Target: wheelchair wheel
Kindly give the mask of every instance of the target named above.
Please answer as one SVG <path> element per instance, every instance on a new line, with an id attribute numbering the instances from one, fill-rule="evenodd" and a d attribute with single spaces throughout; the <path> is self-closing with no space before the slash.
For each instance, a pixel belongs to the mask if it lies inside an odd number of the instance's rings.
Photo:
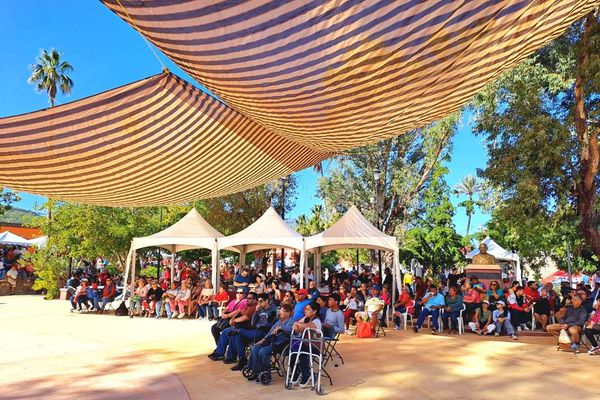
<path id="1" fill-rule="evenodd" d="M 260 381 L 263 385 L 269 385 L 271 382 L 272 378 L 270 372 L 262 372 L 259 377 Z"/>
<path id="2" fill-rule="evenodd" d="M 253 375 L 253 371 L 248 367 L 244 367 L 242 370 L 242 375 L 245 377 L 243 378 L 248 378 Z"/>

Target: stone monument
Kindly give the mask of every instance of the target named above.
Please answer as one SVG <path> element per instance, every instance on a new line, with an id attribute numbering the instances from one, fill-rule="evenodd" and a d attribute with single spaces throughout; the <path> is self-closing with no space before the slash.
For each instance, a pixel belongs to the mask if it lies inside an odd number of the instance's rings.
<path id="1" fill-rule="evenodd" d="M 465 272 L 468 278 L 473 275 L 477 276 L 480 282 L 482 282 L 488 288 L 491 281 L 495 280 L 501 283 L 502 277 L 502 268 L 497 264 L 494 256 L 487 253 L 488 249 L 486 243 L 480 243 L 478 248 L 480 253 L 472 257 L 472 262 L 465 267 Z"/>

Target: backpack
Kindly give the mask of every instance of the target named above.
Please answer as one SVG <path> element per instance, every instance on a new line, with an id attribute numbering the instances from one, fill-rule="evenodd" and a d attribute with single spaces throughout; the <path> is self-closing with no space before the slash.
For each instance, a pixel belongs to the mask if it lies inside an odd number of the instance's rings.
<path id="1" fill-rule="evenodd" d="M 115 316 L 127 316 L 128 314 L 128 309 L 126 306 L 124 301 L 122 301 L 115 311 Z"/>

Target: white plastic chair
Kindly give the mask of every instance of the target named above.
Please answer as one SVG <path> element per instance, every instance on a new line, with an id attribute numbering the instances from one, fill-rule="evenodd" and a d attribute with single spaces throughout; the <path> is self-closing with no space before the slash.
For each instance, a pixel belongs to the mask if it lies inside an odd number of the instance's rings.
<path id="1" fill-rule="evenodd" d="M 463 312 L 466 311 L 466 306 L 463 302 L 462 308 L 460 311 L 458 318 L 457 317 L 458 331 L 459 335 L 465 334 L 464 333 L 464 323 Z"/>
<path id="2" fill-rule="evenodd" d="M 414 310 L 414 308 L 416 304 L 414 300 L 411 300 L 404 313 L 400 313 L 396 311 L 395 310 L 394 315 L 399 317 L 403 324 L 404 330 L 408 329 L 407 328 L 408 319 L 410 319 L 411 325 L 414 326 L 413 316 L 409 312 L 410 309 Z"/>

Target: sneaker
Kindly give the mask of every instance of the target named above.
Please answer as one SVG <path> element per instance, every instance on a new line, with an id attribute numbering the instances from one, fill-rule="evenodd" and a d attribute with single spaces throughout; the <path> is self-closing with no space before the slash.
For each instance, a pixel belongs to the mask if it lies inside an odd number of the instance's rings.
<path id="1" fill-rule="evenodd" d="M 494 336 L 498 337 L 499 335 L 500 337 L 500 333 L 496 332 L 495 334 L 494 332 Z"/>
<path id="2" fill-rule="evenodd" d="M 431 332 L 433 335 L 437 335 L 438 331 L 434 328 L 432 328 Z"/>
<path id="3" fill-rule="evenodd" d="M 594 355 L 594 353 L 600 350 L 600 346 L 594 346 L 596 347 L 592 347 L 588 352 L 589 355 Z"/>
<path id="4" fill-rule="evenodd" d="M 350 336 L 354 334 L 353 333 L 350 329 L 347 329 L 345 333 Z"/>
<path id="5" fill-rule="evenodd" d="M 198 317 L 197 319 L 200 321 L 204 319 L 204 317 Z"/>
<path id="6" fill-rule="evenodd" d="M 176 318 L 178 316 L 178 312 L 173 312 L 170 318 Z"/>
<path id="7" fill-rule="evenodd" d="M 399 330 L 402 328 L 398 325 L 395 325 L 393 329 L 395 330 Z"/>
<path id="8" fill-rule="evenodd" d="M 484 333 L 480 330 L 479 330 L 475 332 L 477 333 L 476 334 L 480 336 Z"/>
<path id="9" fill-rule="evenodd" d="M 520 332 L 522 331 L 522 327 L 520 324 L 517 328 L 517 331 Z"/>
<path id="10" fill-rule="evenodd" d="M 304 389 L 304 388 L 308 388 L 312 387 L 312 383 L 310 379 L 311 378 L 307 378 L 306 380 L 302 379 L 298 384 L 299 388 Z"/>
<path id="11" fill-rule="evenodd" d="M 232 364 L 237 363 L 237 360 L 235 359 L 224 359 L 223 362 L 225 364 Z"/>
<path id="12" fill-rule="evenodd" d="M 414 332 L 417 333 L 418 333 L 419 330 L 417 326 L 414 326 L 413 329 Z"/>
<path id="13" fill-rule="evenodd" d="M 514 340 L 518 340 L 518 339 L 517 335 L 513 334 L 512 336 L 511 334 L 511 338 Z"/>
<path id="14" fill-rule="evenodd" d="M 526 325 L 528 324 L 522 324 L 523 330 L 529 331 L 531 329 Z"/>
<path id="15" fill-rule="evenodd" d="M 181 313 L 180 315 L 179 313 L 178 319 L 183 319 L 185 317 L 185 313 Z"/>

